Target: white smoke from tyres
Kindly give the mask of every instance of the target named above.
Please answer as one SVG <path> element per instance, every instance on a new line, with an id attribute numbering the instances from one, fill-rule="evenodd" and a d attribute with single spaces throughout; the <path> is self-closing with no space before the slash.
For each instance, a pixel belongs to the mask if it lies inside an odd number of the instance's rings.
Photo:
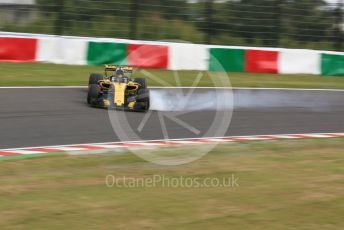
<path id="1" fill-rule="evenodd" d="M 279 108 L 290 107 L 310 110 L 331 111 L 343 108 L 344 104 L 343 99 L 344 95 L 344 91 L 340 90 L 286 90 L 272 90 L 250 89 L 218 89 L 216 90 L 208 88 L 207 89 L 203 88 L 196 89 L 188 98 L 187 93 L 187 89 L 185 92 L 179 89 L 163 89 L 150 89 L 150 110 L 163 111 L 214 111 L 238 109 L 263 108 Z"/>

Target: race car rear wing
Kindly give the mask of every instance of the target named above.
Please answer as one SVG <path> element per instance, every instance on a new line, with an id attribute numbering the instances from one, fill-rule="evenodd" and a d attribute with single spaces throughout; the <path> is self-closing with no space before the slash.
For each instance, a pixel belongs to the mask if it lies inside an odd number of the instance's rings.
<path id="1" fill-rule="evenodd" d="M 116 65 L 109 64 L 105 65 L 105 71 L 114 71 L 118 68 L 121 68 L 124 72 L 131 73 L 133 72 L 133 68 L 132 66 Z"/>

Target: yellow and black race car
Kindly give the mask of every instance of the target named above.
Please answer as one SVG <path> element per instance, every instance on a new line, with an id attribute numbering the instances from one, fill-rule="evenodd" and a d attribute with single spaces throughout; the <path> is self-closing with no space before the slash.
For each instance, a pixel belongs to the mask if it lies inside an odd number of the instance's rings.
<path id="1" fill-rule="evenodd" d="M 94 107 L 111 108 L 123 110 L 127 110 L 143 112 L 147 111 L 149 108 L 149 90 L 147 89 L 146 82 L 144 78 L 137 78 L 131 79 L 130 75 L 131 75 L 134 67 L 127 66 L 105 65 L 105 75 L 92 73 L 89 78 L 89 83 L 87 99 L 87 103 Z"/>

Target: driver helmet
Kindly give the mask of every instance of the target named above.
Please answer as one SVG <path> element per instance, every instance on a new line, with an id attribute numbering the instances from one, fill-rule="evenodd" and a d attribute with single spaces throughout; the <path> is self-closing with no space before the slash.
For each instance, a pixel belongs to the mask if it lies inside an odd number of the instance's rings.
<path id="1" fill-rule="evenodd" d="M 116 69 L 115 76 L 120 78 L 124 77 L 124 72 L 121 68 L 117 68 L 119 69 Z"/>

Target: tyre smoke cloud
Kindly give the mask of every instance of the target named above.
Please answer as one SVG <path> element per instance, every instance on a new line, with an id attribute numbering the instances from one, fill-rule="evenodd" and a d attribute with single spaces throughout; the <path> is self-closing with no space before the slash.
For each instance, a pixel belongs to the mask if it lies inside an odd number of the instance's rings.
<path id="1" fill-rule="evenodd" d="M 188 90 L 175 89 L 173 90 L 169 89 L 165 90 L 157 89 L 150 89 L 150 109 L 160 111 L 195 111 L 199 110 L 208 111 L 231 110 L 233 109 L 233 95 L 231 91 L 219 90 L 207 90 L 209 91 L 196 90 L 188 95 Z"/>
<path id="2" fill-rule="evenodd" d="M 336 110 L 344 108 L 344 92 L 303 91 L 285 90 L 233 89 L 219 89 L 215 90 L 211 89 L 197 89 L 189 96 L 187 96 L 187 91 L 191 89 L 151 89 L 150 92 L 151 103 L 150 108 L 152 110 L 165 111 L 195 111 L 199 110 L 210 111 L 258 108 L 279 108 L 290 107 L 318 111 Z"/>

